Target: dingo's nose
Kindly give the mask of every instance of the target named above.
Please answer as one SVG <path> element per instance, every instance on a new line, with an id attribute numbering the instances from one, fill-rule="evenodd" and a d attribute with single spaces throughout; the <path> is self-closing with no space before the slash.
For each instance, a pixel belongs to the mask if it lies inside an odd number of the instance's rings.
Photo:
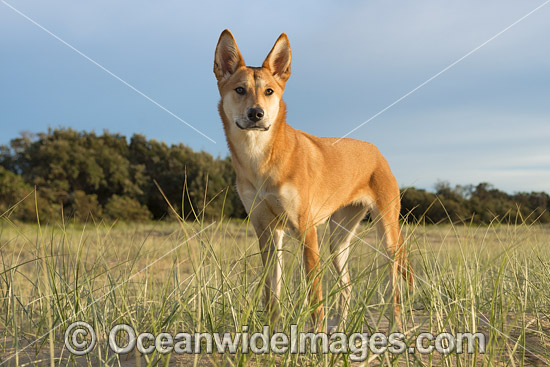
<path id="1" fill-rule="evenodd" d="M 248 119 L 254 122 L 256 122 L 262 119 L 264 115 L 264 111 L 260 108 L 252 108 L 247 111 L 247 115 Z"/>

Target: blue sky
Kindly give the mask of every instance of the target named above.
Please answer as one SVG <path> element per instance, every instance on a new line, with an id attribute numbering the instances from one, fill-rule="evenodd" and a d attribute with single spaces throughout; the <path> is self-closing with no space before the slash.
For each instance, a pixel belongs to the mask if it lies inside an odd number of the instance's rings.
<path id="1" fill-rule="evenodd" d="M 292 73 L 285 92 L 290 125 L 319 136 L 342 136 L 543 3 L 539 0 L 509 1 L 342 1 L 263 2 L 99 1 L 88 2 L 7 0 L 11 5 L 216 141 L 212 143 L 11 9 L 0 0 L 0 144 L 7 143 L 22 131 L 38 132 L 61 126 L 75 129 L 118 132 L 130 136 L 135 132 L 169 143 L 182 142 L 194 148 L 225 156 L 228 152 L 216 108 L 219 97 L 212 69 L 214 49 L 220 32 L 226 27 L 233 31 L 247 64 L 260 65 L 281 31 L 288 34 L 293 52 Z M 437 180 L 447 180 L 456 185 L 487 181 L 506 191 L 550 191 L 550 7 L 549 3 L 349 136 L 375 143 L 386 156 L 401 186 L 413 185 L 430 189 Z"/>

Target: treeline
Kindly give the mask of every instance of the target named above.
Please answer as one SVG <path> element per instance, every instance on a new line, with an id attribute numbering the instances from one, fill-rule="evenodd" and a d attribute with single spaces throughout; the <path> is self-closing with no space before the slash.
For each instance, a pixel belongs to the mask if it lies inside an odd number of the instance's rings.
<path id="1" fill-rule="evenodd" d="M 0 146 L 0 213 L 4 212 L 37 188 L 37 203 L 40 219 L 44 221 L 59 219 L 61 214 L 82 221 L 92 219 L 120 219 L 128 221 L 142 221 L 173 216 L 174 212 L 186 218 L 193 216 L 218 217 L 222 214 L 226 216 L 245 216 L 234 186 L 234 173 L 229 159 L 214 158 L 211 154 L 204 152 L 195 152 L 184 144 L 170 145 L 154 140 L 147 140 L 143 135 L 135 134 L 129 140 L 124 136 L 107 132 L 98 135 L 93 132 L 79 132 L 72 129 L 54 129 L 46 133 L 26 134 L 10 141 L 9 146 Z M 10 213 L 10 218 L 36 222 L 35 195 L 31 194 Z"/>
<path id="2" fill-rule="evenodd" d="M 430 223 L 440 223 L 444 222 L 486 224 L 496 221 L 502 223 L 550 223 L 550 196 L 544 192 L 522 192 L 511 195 L 497 189 L 486 183 L 464 186 L 458 185 L 453 188 L 446 182 L 438 182 L 435 186 L 435 192 L 433 193 L 413 187 L 402 189 L 402 208 L 401 212 L 407 222 L 416 222 L 420 220 Z"/>
<path id="3" fill-rule="evenodd" d="M 23 134 L 6 145 L 0 146 L 0 214 L 14 220 L 37 221 L 36 207 L 41 221 L 58 221 L 61 215 L 81 221 L 95 219 L 138 221 L 173 218 L 176 214 L 188 220 L 203 217 L 208 219 L 224 217 L 244 218 L 246 214 L 235 190 L 235 175 L 229 158 L 215 158 L 207 152 L 196 152 L 182 144 L 170 145 L 135 134 L 129 140 L 124 136 L 107 132 L 98 135 L 93 132 L 80 132 L 70 129 L 57 129 L 38 134 Z M 423 221 L 434 223 L 449 221 L 458 222 L 488 223 L 495 219 L 507 222 L 550 222 L 550 197 L 545 192 L 518 193 L 511 195 L 496 189 L 485 183 L 474 186 L 457 186 L 453 188 L 447 183 L 439 182 L 434 193 L 412 187 L 402 190 L 402 214 L 407 221 Z"/>

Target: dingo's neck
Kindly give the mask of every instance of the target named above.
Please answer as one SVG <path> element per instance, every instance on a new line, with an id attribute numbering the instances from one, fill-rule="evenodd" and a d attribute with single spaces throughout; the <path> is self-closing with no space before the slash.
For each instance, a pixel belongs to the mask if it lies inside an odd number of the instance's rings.
<path id="1" fill-rule="evenodd" d="M 236 124 L 229 121 L 225 115 L 221 112 L 226 137 L 231 154 L 233 163 L 238 175 L 247 173 L 256 175 L 268 169 L 273 169 L 273 166 L 278 166 L 279 161 L 284 158 L 285 153 L 289 151 L 286 137 L 292 128 L 286 123 L 286 109 L 284 103 L 281 103 L 281 108 L 276 119 L 268 131 L 243 130 L 236 126 Z"/>

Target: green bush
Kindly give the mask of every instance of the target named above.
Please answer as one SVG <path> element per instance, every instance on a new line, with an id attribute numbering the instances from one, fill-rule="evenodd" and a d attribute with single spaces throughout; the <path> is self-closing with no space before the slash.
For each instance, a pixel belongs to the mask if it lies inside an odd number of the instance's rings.
<path id="1" fill-rule="evenodd" d="M 100 218 L 102 215 L 102 208 L 97 199 L 97 195 L 93 194 L 87 195 L 84 191 L 80 190 L 76 190 L 73 194 L 72 203 L 72 215 L 79 221 L 84 222 L 89 220 L 92 218 Z"/>
<path id="2" fill-rule="evenodd" d="M 113 195 L 109 200 L 105 206 L 105 212 L 110 220 L 119 220 L 131 222 L 140 222 L 152 219 L 152 215 L 146 206 L 142 205 L 135 199 L 128 197 Z"/>
<path id="3" fill-rule="evenodd" d="M 29 220 L 36 219 L 34 197 L 34 190 L 30 185 L 26 184 L 21 176 L 7 170 L 0 166 L 0 215 L 8 216 L 12 219 Z"/>

